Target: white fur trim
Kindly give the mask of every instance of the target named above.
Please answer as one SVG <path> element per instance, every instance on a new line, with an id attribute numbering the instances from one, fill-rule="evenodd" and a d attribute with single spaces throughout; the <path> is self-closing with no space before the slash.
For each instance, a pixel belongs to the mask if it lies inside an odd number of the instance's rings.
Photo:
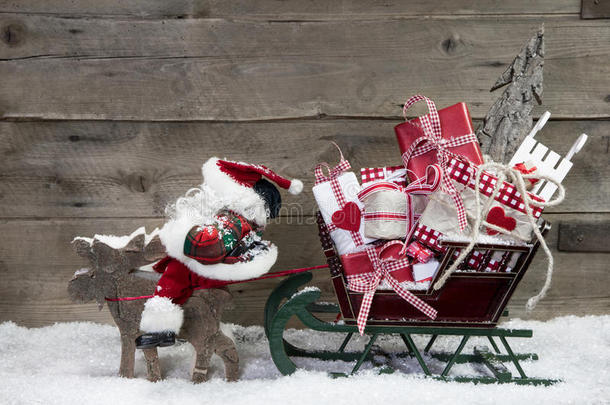
<path id="1" fill-rule="evenodd" d="M 217 163 L 219 159 L 215 157 L 208 160 L 202 167 L 202 174 L 204 178 L 204 184 L 210 187 L 222 201 L 222 205 L 219 209 L 226 208 L 233 211 L 249 220 L 254 221 L 257 225 L 262 226 L 266 225 L 267 217 L 267 210 L 265 206 L 265 202 L 260 195 L 255 192 L 253 188 L 241 185 L 228 175 L 221 171 Z"/>
<path id="2" fill-rule="evenodd" d="M 244 280 L 257 277 L 268 272 L 275 262 L 277 258 L 278 251 L 276 246 L 272 244 L 267 251 L 262 251 L 258 254 L 251 261 L 232 264 L 221 263 L 213 264 L 202 264 L 195 260 L 184 255 L 184 243 L 187 233 L 193 226 L 197 225 L 187 218 L 183 218 L 178 220 L 172 220 L 166 223 L 159 233 L 160 238 L 169 255 L 183 263 L 192 271 L 202 276 L 212 279 L 234 281 Z"/>
<path id="3" fill-rule="evenodd" d="M 235 281 L 245 280 L 263 275 L 268 272 L 275 263 L 277 259 L 278 250 L 276 246 L 272 244 L 266 251 L 262 251 L 251 260 L 247 262 L 240 262 L 232 264 L 221 263 L 204 265 L 191 258 L 189 263 L 185 263 L 189 269 L 200 275 L 208 278 L 220 280 Z"/>
<path id="4" fill-rule="evenodd" d="M 142 332 L 149 333 L 167 331 L 172 331 L 178 334 L 183 322 L 183 309 L 178 305 L 173 303 L 169 298 L 157 296 L 154 296 L 145 302 L 140 324 L 140 329 Z"/>
<path id="5" fill-rule="evenodd" d="M 303 189 L 303 182 L 297 179 L 293 179 L 288 190 L 290 194 L 296 195 L 301 193 Z"/>

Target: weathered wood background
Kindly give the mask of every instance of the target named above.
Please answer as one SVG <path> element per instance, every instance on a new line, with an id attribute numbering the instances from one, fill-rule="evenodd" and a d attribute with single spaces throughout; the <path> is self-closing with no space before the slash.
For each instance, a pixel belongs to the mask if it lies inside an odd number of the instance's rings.
<path id="1" fill-rule="evenodd" d="M 589 145 L 575 158 L 575 167 L 566 182 L 568 194 L 564 205 L 548 210 L 546 217 L 555 224 L 549 238 L 557 263 L 552 290 L 530 317 L 544 319 L 563 314 L 597 314 L 610 312 L 610 257 L 606 240 L 610 226 L 610 23 L 606 20 L 580 20 L 580 0 L 403 2 L 295 0 L 273 1 L 136 0 L 127 2 L 103 0 L 0 0 L 0 321 L 10 320 L 33 327 L 59 321 L 88 320 L 110 322 L 110 315 L 92 305 L 74 305 L 67 298 L 66 285 L 75 270 L 86 264 L 70 250 L 73 236 L 100 233 L 126 234 L 143 224 L 150 230 L 161 223 L 164 205 L 201 180 L 200 165 L 212 155 L 268 164 L 284 174 L 305 179 L 306 191 L 298 198 L 287 197 L 283 218 L 269 226 L 268 236 L 281 247 L 276 270 L 323 263 L 312 215 L 312 169 L 316 162 L 336 159 L 328 140 L 337 140 L 354 167 L 400 163 L 392 128 L 400 121 L 400 106 L 407 96 L 421 91 L 443 106 L 466 100 L 477 124 L 497 95 L 487 91 L 542 21 L 546 31 L 544 102 L 535 115 L 549 109 L 554 115 L 538 138 L 562 154 L 581 131 L 590 134 Z M 246 324 L 261 323 L 264 300 L 277 280 L 234 286 L 235 306 L 226 320 Z M 514 315 L 525 317 L 524 300 L 539 289 L 545 274 L 540 254 L 509 306 Z M 315 277 L 327 300 L 334 299 L 326 271 L 319 271 Z"/>

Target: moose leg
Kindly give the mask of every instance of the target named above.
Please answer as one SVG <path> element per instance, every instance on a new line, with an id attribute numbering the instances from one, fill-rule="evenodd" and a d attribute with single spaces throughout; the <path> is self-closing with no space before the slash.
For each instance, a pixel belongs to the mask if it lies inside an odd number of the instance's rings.
<path id="1" fill-rule="evenodd" d="M 119 373 L 120 377 L 130 378 L 134 378 L 135 352 L 136 349 L 135 344 L 135 336 L 130 334 L 121 334 L 121 359 Z"/>
<path id="2" fill-rule="evenodd" d="M 214 353 L 221 357 L 224 363 L 225 369 L 225 376 L 228 381 L 237 381 L 239 374 L 239 356 L 234 341 L 228 337 L 220 330 L 214 337 L 212 346 L 214 350 Z"/>
<path id="3" fill-rule="evenodd" d="M 207 343 L 203 342 L 200 344 L 194 345 L 196 352 L 196 361 L 195 366 L 193 370 L 192 381 L 195 383 L 199 383 L 207 381 L 209 378 L 208 372 L 210 359 L 213 353 L 213 351 Z"/>
<path id="4" fill-rule="evenodd" d="M 146 360 L 147 372 L 147 379 L 152 382 L 156 382 L 162 379 L 159 360 L 157 349 L 155 346 L 155 348 L 145 349 L 142 350 Z"/>

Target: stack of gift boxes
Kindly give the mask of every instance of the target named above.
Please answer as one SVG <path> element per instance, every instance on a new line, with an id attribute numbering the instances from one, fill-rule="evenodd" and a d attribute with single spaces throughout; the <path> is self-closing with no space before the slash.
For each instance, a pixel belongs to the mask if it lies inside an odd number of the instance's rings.
<path id="1" fill-rule="evenodd" d="M 414 96 L 405 104 L 405 109 L 419 101 L 426 101 L 430 113 L 395 126 L 395 132 L 404 165 L 360 169 L 360 183 L 343 156 L 337 166 L 319 165 L 316 169 L 316 184 L 312 191 L 342 261 L 347 280 L 369 274 L 371 279 L 377 275 L 376 289 L 388 288 L 387 278 L 391 277 L 406 289 L 413 290 L 428 289 L 437 272 L 446 249 L 441 242 L 450 238 L 468 243 L 475 217 L 475 168 L 484 162 L 466 104 L 460 103 L 437 111 L 433 102 L 422 96 Z M 490 173 L 481 172 L 479 186 L 481 205 L 493 196 L 483 219 L 489 224 L 502 228 L 506 233 L 482 226 L 479 232 L 479 243 L 514 244 L 531 239 L 532 231 L 524 201 L 514 185 L 505 182 L 497 186 L 497 178 Z M 496 272 L 510 272 L 518 259 L 518 253 L 474 249 L 459 265 L 459 271 Z M 531 212 L 536 219 L 540 216 L 542 208 L 531 205 Z M 371 262 L 371 247 L 379 258 L 376 264 Z M 379 271 L 379 263 L 388 265 L 385 271 Z M 539 197 L 529 194 L 533 201 L 542 201 Z M 454 253 L 454 260 L 459 254 L 459 250 Z"/>

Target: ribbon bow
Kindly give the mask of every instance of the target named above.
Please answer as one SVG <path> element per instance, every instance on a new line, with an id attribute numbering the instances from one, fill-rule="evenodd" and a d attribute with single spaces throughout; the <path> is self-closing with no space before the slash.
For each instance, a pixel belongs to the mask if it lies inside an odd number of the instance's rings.
<path id="1" fill-rule="evenodd" d="M 426 175 L 409 184 L 406 188 L 389 181 L 378 181 L 373 183 L 361 190 L 358 194 L 358 199 L 363 201 L 370 196 L 378 192 L 392 190 L 399 191 L 405 194 L 406 200 L 406 215 L 402 216 L 398 216 L 393 213 L 365 213 L 365 219 L 386 219 L 382 216 L 389 214 L 387 218 L 406 222 L 406 233 L 405 231 L 406 240 L 410 239 L 411 234 L 415 228 L 416 220 L 412 202 L 412 195 L 428 195 L 437 190 L 440 184 L 442 175 L 442 170 L 440 166 L 436 164 L 427 167 Z"/>
<path id="2" fill-rule="evenodd" d="M 527 175 L 536 173 L 538 167 L 534 166 L 533 165 L 530 169 L 526 166 L 525 162 L 521 163 L 517 163 L 517 164 L 513 166 L 513 169 L 517 170 L 523 174 L 523 175 Z M 538 178 L 528 178 L 529 183 L 529 187 L 526 188 L 530 189 L 537 184 L 539 180 Z"/>
<path id="3" fill-rule="evenodd" d="M 364 294 L 357 320 L 358 329 L 361 336 L 364 333 L 374 294 L 381 281 L 385 279 L 397 294 L 431 319 L 435 319 L 437 315 L 437 311 L 422 300 L 406 289 L 402 287 L 398 281 L 393 277 L 392 272 L 398 270 L 412 267 L 408 258 L 399 259 L 392 257 L 383 258 L 383 253 L 390 247 L 396 244 L 404 245 L 401 241 L 391 241 L 384 245 L 378 254 L 373 247 L 367 247 L 366 252 L 373 267 L 374 271 L 350 277 L 348 284 L 348 288 L 355 292 L 365 293 Z M 404 246 L 400 251 L 404 251 Z"/>
<path id="4" fill-rule="evenodd" d="M 424 135 L 416 139 L 402 156 L 405 167 L 411 158 L 422 155 L 431 151 L 435 150 L 438 163 L 443 171 L 441 178 L 442 190 L 450 195 L 455 204 L 458 216 L 459 231 L 463 231 L 467 225 L 467 220 L 464 205 L 461 196 L 445 172 L 446 171 L 448 162 L 451 156 L 457 156 L 448 148 L 461 146 L 473 142 L 477 141 L 476 136 L 472 133 L 455 138 L 446 139 L 442 138 L 440 119 L 434 102 L 426 97 L 421 95 L 415 95 L 407 100 L 403 108 L 403 114 L 406 121 L 406 112 L 412 105 L 419 101 L 425 101 L 428 107 L 429 114 L 420 118 L 421 125 Z"/>
<path id="5" fill-rule="evenodd" d="M 338 178 L 342 173 L 351 168 L 350 164 L 344 157 L 340 148 L 335 142 L 330 142 L 338 149 L 340 156 L 340 160 L 338 164 L 332 168 L 325 162 L 318 164 L 315 168 L 314 172 L 316 185 L 326 182 L 330 183 L 332 192 L 336 199 L 339 209 L 343 209 L 348 202 L 339 182 Z M 350 236 L 356 247 L 365 244 L 360 231 L 349 230 Z M 327 223 L 327 226 L 330 232 L 337 229 L 334 223 Z M 325 166 L 329 175 L 325 175 L 322 170 Z"/>
<path id="6" fill-rule="evenodd" d="M 335 166 L 331 169 L 329 164 L 325 162 L 320 163 L 316 166 L 314 171 L 315 177 L 315 185 L 317 185 L 324 182 L 333 180 L 340 176 L 343 172 L 350 169 L 351 167 L 350 163 L 344 157 L 339 147 L 335 142 L 331 142 L 338 150 L 340 154 L 340 162 Z M 327 168 L 328 176 L 323 173 L 323 168 Z"/>

